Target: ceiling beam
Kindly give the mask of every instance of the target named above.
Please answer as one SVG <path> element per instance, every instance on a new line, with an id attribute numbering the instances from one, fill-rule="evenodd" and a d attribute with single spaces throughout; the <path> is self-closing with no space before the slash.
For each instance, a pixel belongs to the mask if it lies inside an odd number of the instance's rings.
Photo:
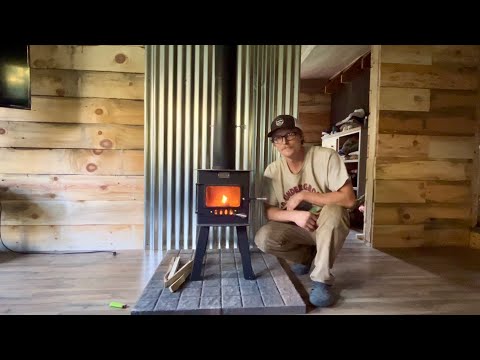
<path id="1" fill-rule="evenodd" d="M 359 59 L 347 69 L 342 72 L 340 76 L 340 82 L 343 83 L 347 83 L 352 82 L 352 80 L 358 76 L 362 71 L 362 61 L 363 60 Z"/>
<path id="2" fill-rule="evenodd" d="M 332 94 L 336 92 L 340 87 L 343 84 L 351 82 L 355 78 L 363 71 L 365 71 L 371 67 L 371 54 L 370 52 L 360 57 L 353 63 L 348 67 L 342 71 L 337 74 L 329 80 L 325 86 L 324 91 L 327 94 Z"/>
<path id="3" fill-rule="evenodd" d="M 364 69 L 371 68 L 371 52 L 367 52 L 369 53 L 362 57 L 361 62 L 361 66 L 362 70 Z"/>

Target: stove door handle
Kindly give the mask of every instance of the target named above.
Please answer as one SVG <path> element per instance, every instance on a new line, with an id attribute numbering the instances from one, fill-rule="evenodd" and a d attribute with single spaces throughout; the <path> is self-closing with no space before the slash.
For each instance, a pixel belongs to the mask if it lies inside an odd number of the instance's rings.
<path id="1" fill-rule="evenodd" d="M 198 213 L 199 199 L 199 187 L 203 184 L 196 183 L 196 204 L 195 213 L 199 214 Z"/>

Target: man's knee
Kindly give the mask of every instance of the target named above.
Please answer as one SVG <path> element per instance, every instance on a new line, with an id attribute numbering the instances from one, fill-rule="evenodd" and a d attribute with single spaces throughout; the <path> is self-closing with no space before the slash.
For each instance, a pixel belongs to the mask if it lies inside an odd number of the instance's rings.
<path id="1" fill-rule="evenodd" d="M 278 248 L 281 244 L 281 240 L 277 230 L 276 232 L 274 224 L 275 223 L 269 222 L 258 230 L 255 236 L 254 241 L 258 248 L 265 252 L 269 252 Z"/>
<path id="2" fill-rule="evenodd" d="M 317 223 L 320 225 L 326 226 L 324 225 L 335 227 L 333 228 L 338 228 L 342 227 L 349 226 L 348 213 L 347 209 L 339 205 L 335 205 L 327 205 L 323 206 L 318 219 Z"/>

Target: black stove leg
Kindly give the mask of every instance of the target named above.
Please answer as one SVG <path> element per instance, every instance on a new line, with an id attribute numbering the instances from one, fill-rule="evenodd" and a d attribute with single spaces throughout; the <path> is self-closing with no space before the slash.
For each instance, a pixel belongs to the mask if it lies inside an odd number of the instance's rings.
<path id="1" fill-rule="evenodd" d="M 209 226 L 201 226 L 199 232 L 196 249 L 195 251 L 193 267 L 192 272 L 190 278 L 191 281 L 198 281 L 202 279 L 201 275 L 202 267 L 208 241 Z"/>
<path id="2" fill-rule="evenodd" d="M 237 229 L 238 245 L 241 254 L 244 277 L 247 280 L 255 280 L 256 278 L 252 268 L 250 252 L 246 227 L 247 226 L 237 226 L 236 229 Z"/>

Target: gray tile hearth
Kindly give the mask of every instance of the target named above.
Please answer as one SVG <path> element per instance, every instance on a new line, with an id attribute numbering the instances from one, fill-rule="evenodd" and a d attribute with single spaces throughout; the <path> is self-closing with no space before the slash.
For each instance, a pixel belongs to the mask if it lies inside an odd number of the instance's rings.
<path id="1" fill-rule="evenodd" d="M 202 281 L 192 281 L 188 280 L 173 294 L 168 288 L 164 288 L 163 276 L 172 257 L 181 256 L 182 263 L 193 257 L 194 250 L 169 250 L 144 290 L 131 312 L 132 315 L 204 314 L 228 315 L 257 314 L 304 314 L 306 310 L 306 305 L 297 291 L 279 262 L 274 256 L 264 253 L 257 249 L 251 249 L 252 266 L 256 276 L 256 280 L 245 280 L 243 276 L 241 258 L 238 249 L 225 249 L 221 250 L 208 250 L 204 260 Z"/>

